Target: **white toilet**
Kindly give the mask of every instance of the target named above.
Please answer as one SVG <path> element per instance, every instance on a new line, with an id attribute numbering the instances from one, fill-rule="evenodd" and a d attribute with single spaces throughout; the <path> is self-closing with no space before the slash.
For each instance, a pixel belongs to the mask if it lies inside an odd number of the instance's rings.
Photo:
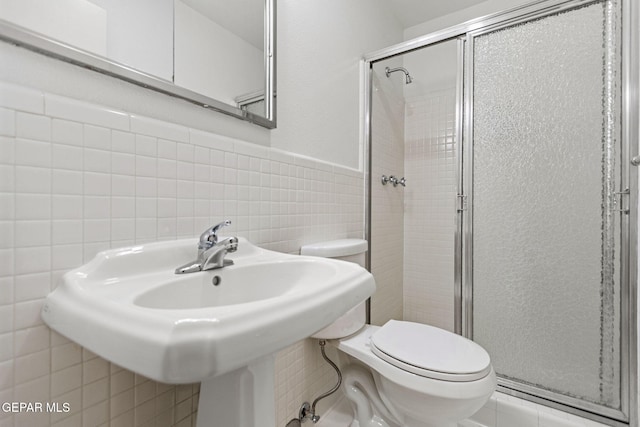
<path id="1" fill-rule="evenodd" d="M 365 306 L 363 302 L 326 328 L 316 333 L 313 337 L 328 340 L 347 356 L 347 365 L 342 367 L 343 379 L 342 387 L 354 410 L 355 416 L 351 427 L 455 427 L 458 421 L 468 418 L 480 409 L 494 392 L 496 385 L 496 377 L 487 352 L 477 344 L 463 337 L 436 327 L 410 322 L 391 320 L 381 327 L 365 324 Z M 301 255 L 329 257 L 364 264 L 367 242 L 360 239 L 345 239 L 302 246 Z"/>

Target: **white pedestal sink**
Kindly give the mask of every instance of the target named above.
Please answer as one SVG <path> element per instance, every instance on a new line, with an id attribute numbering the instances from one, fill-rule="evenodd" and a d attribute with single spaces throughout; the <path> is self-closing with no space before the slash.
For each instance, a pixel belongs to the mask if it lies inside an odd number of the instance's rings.
<path id="1" fill-rule="evenodd" d="M 274 425 L 274 353 L 318 331 L 370 296 L 376 290 L 373 276 L 356 264 L 328 259 L 290 255 L 261 249 L 240 238 L 238 251 L 227 256 L 235 265 L 214 270 L 176 275 L 174 269 L 195 257 L 197 239 L 179 240 L 111 250 L 100 253 L 89 263 L 64 275 L 59 285 L 47 298 L 42 311 L 42 318 L 51 328 L 111 362 L 160 382 L 177 383 L 202 382 L 197 427 L 270 427 Z"/>

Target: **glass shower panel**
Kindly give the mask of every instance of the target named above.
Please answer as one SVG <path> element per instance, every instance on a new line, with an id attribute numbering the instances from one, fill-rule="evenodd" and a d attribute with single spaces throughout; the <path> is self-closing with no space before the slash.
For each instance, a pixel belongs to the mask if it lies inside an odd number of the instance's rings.
<path id="1" fill-rule="evenodd" d="M 473 166 L 472 225 L 473 339 L 487 349 L 497 372 L 502 378 L 611 408 L 620 408 L 620 280 L 619 247 L 621 190 L 618 185 L 619 170 L 619 56 L 616 50 L 617 19 L 615 2 L 603 1 L 478 35 L 473 42 L 473 123 L 472 162 Z"/>
<path id="2" fill-rule="evenodd" d="M 372 179 L 371 190 L 372 206 L 370 219 L 371 223 L 370 243 L 371 271 L 375 278 L 377 287 L 376 293 L 371 297 L 371 323 L 381 326 L 391 319 L 402 319 L 403 277 L 403 264 L 404 192 L 402 186 L 382 185 L 380 180 L 382 175 L 404 177 L 404 114 L 405 104 L 403 92 L 406 85 L 403 73 L 396 73 L 386 76 L 385 67 L 394 68 L 404 66 L 400 57 L 374 64 L 372 74 L 371 115 L 371 165 Z"/>
<path id="3" fill-rule="evenodd" d="M 404 168 L 407 186 L 404 190 L 404 256 L 403 279 L 403 320 L 427 324 L 451 331 L 455 329 L 455 297 L 454 292 L 455 254 L 454 250 L 456 223 L 452 214 L 455 210 L 456 183 L 457 125 L 456 118 L 458 51 L 458 40 L 450 40 L 402 55 L 404 66 L 415 76 L 412 84 L 404 86 L 405 105 Z"/>

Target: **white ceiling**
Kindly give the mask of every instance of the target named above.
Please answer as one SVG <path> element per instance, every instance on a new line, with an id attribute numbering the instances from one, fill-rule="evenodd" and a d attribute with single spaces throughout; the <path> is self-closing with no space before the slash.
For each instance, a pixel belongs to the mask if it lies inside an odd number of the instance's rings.
<path id="1" fill-rule="evenodd" d="M 397 18 L 404 28 L 412 27 L 423 22 L 437 18 L 475 5 L 483 2 L 486 0 L 388 0 Z"/>

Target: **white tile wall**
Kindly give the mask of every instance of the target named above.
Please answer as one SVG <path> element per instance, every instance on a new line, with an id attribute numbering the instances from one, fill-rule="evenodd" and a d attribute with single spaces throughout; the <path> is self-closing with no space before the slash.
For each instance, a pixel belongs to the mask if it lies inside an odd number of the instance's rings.
<path id="1" fill-rule="evenodd" d="M 404 276 L 403 315 L 405 320 L 425 323 L 453 331 L 454 327 L 454 254 L 456 175 L 455 129 L 455 87 L 431 92 L 418 98 L 407 100 L 405 110 L 405 173 L 408 183 L 405 190 L 404 233 Z"/>
<path id="2" fill-rule="evenodd" d="M 0 427 L 77 426 L 192 426 L 197 408 L 198 385 L 171 386 L 154 382 L 107 362 L 46 328 L 38 315 L 43 301 L 63 273 L 88 261 L 100 250 L 144 242 L 195 236 L 212 223 L 228 218 L 234 222 L 229 232 L 245 237 L 262 247 L 295 254 L 302 244 L 334 238 L 363 236 L 363 178 L 360 172 L 174 124 L 15 85 L 0 84 L 0 402 L 63 402 L 71 405 L 68 413 L 13 414 L 0 411 Z M 279 352 L 276 364 L 276 421 L 279 426 L 295 415 L 302 400 L 311 400 L 331 385 L 331 376 L 310 339 Z"/>

